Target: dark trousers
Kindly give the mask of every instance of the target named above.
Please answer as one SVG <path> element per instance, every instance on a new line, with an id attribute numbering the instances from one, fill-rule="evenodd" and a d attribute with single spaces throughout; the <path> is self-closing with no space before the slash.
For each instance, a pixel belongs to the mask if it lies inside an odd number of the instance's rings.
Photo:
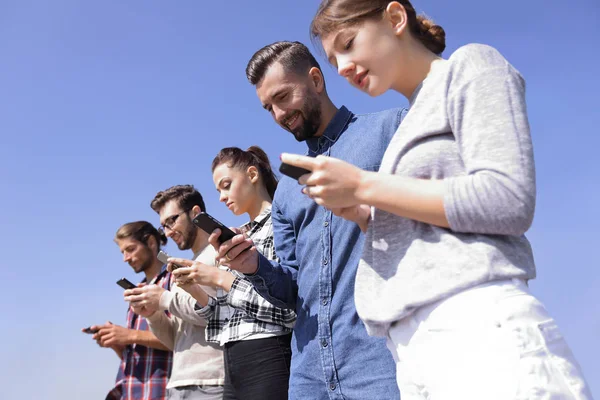
<path id="1" fill-rule="evenodd" d="M 268 338 L 238 341 L 225 344 L 224 349 L 225 369 L 224 400 L 288 400 L 288 394 L 289 376 L 291 356 L 291 334 Z"/>

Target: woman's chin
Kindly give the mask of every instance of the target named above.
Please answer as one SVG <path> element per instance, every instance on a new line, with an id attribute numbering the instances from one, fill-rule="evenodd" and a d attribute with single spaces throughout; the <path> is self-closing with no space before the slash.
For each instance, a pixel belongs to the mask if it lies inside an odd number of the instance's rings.
<path id="1" fill-rule="evenodd" d="M 374 85 L 375 86 L 370 86 L 363 91 L 371 97 L 377 97 L 384 94 L 385 93 L 390 89 L 388 88 L 378 87 Z"/>
<path id="2" fill-rule="evenodd" d="M 234 206 L 230 208 L 230 210 L 235 216 L 239 216 L 245 213 L 244 212 L 244 211 L 239 209 L 239 208 Z"/>

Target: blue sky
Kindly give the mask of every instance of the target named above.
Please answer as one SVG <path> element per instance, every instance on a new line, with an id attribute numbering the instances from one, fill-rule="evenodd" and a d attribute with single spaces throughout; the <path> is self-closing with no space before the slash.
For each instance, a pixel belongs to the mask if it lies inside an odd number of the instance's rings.
<path id="1" fill-rule="evenodd" d="M 112 238 L 119 225 L 139 219 L 159 222 L 149 205 L 156 192 L 175 184 L 192 183 L 203 193 L 210 213 L 229 225 L 240 225 L 246 220 L 232 216 L 219 201 L 210 177 L 210 162 L 221 147 L 261 145 L 277 165 L 279 152 L 302 152 L 305 148 L 273 123 L 261 106 L 243 71 L 249 58 L 259 47 L 278 40 L 299 40 L 309 44 L 308 26 L 318 4 L 318 0 L 241 2 L 161 1 L 55 1 L 0 0 L 0 165 L 2 233 L 0 243 L 5 307 L 0 317 L 1 366 L 0 379 L 4 399 L 101 399 L 113 383 L 119 361 L 110 350 L 100 349 L 79 328 L 95 323 L 124 321 L 126 306 L 116 280 L 123 276 L 139 280 L 123 262 Z M 445 57 L 464 44 L 478 42 L 496 46 L 525 76 L 539 187 L 535 223 L 528 234 L 534 249 L 539 277 L 530 285 L 559 323 L 596 395 L 600 394 L 600 319 L 598 311 L 599 266 L 597 229 L 600 219 L 596 203 L 600 195 L 600 169 L 594 160 L 600 146 L 598 96 L 600 91 L 598 43 L 600 28 L 600 6 L 596 0 L 551 1 L 433 1 L 413 3 L 447 29 L 448 45 Z M 331 99 L 359 113 L 406 105 L 406 99 L 392 92 L 374 100 L 350 87 L 322 60 Z M 171 242 L 166 250 L 179 254 Z"/>

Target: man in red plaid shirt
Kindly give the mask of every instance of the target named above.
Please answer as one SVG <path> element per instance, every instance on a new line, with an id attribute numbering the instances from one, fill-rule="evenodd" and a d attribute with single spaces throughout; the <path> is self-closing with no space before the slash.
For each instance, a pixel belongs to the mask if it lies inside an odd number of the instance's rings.
<path id="1" fill-rule="evenodd" d="M 109 322 L 103 325 L 96 325 L 89 328 L 96 332 L 93 337 L 101 347 L 110 348 L 122 359 L 117 376 L 115 387 L 106 396 L 106 400 L 145 400 L 164 399 L 166 395 L 166 387 L 172 365 L 172 351 L 166 347 L 150 332 L 146 319 L 137 315 L 128 308 L 127 317 L 127 327 L 118 326 Z M 126 262 L 138 273 L 143 272 L 145 276 L 141 283 L 155 284 L 169 290 L 171 278 L 165 267 L 156 257 L 161 245 L 166 243 L 166 237 L 157 231 L 150 223 L 143 221 L 124 224 L 116 233 L 115 240 L 119 247 Z"/>

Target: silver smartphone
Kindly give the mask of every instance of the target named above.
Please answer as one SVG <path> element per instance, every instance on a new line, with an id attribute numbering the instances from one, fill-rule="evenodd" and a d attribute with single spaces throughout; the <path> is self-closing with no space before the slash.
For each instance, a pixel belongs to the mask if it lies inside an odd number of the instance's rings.
<path id="1" fill-rule="evenodd" d="M 159 260 L 165 264 L 167 264 L 170 257 L 167 253 L 161 250 L 158 254 L 157 257 Z M 181 266 L 173 263 L 172 266 L 172 270 L 174 270 L 178 268 L 181 268 Z"/>

